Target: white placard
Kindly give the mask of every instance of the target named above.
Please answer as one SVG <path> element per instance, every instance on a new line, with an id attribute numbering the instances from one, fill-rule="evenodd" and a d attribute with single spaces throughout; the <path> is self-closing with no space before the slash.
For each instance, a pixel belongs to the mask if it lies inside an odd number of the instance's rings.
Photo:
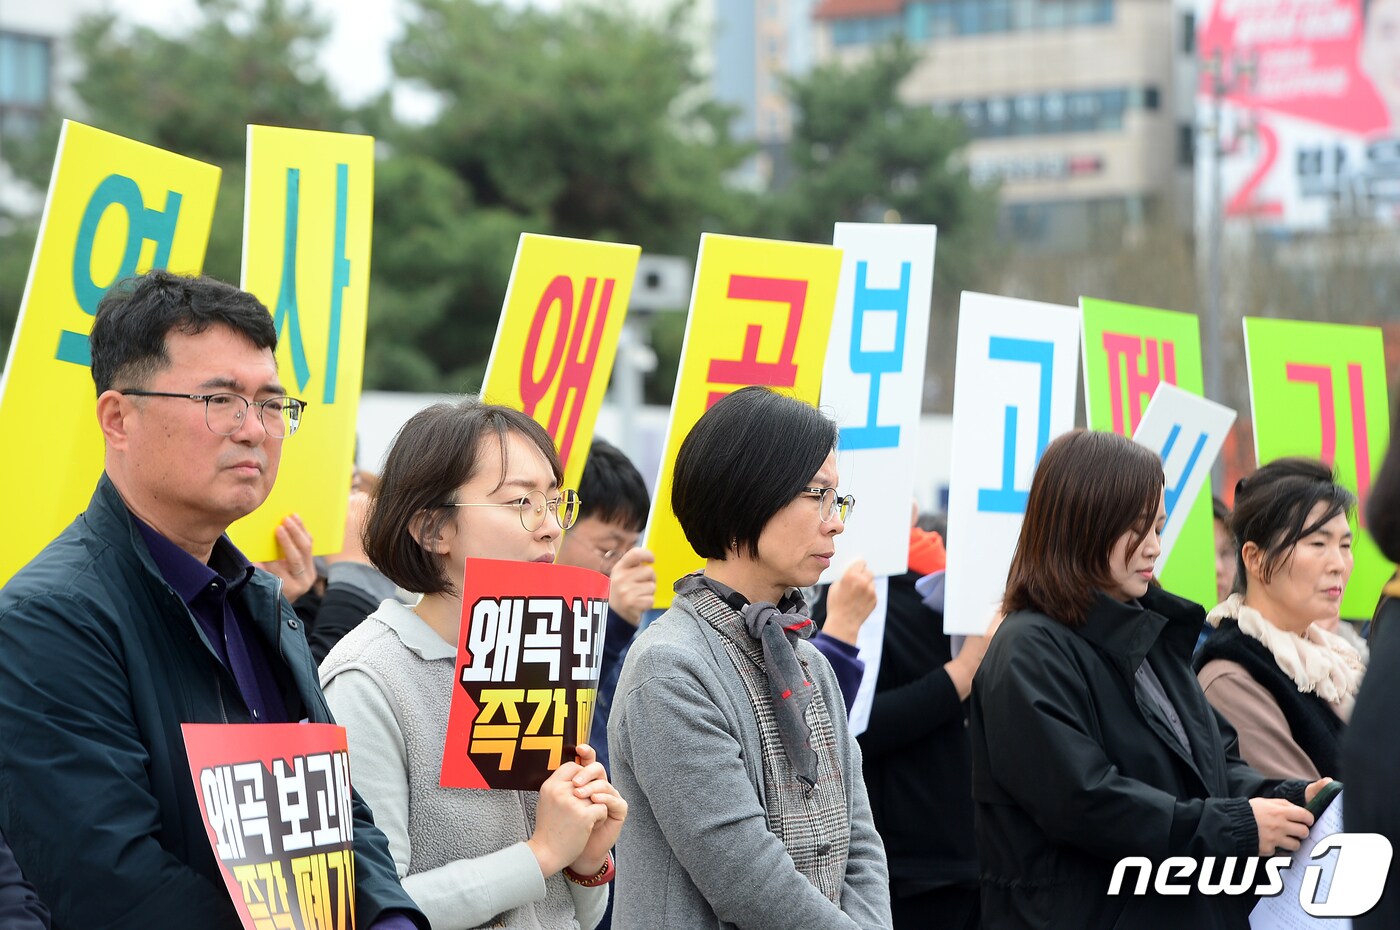
<path id="1" fill-rule="evenodd" d="M 853 493 L 857 501 L 855 516 L 837 543 L 837 556 L 822 576 L 821 583 L 835 582 L 851 562 L 863 558 L 876 577 L 903 574 L 907 569 L 910 518 L 913 499 L 937 229 L 926 225 L 837 223 L 833 243 L 845 253 L 822 381 L 821 405 L 839 424 L 838 469 L 843 493 Z"/>
<path id="2" fill-rule="evenodd" d="M 1042 453 L 1052 439 L 1073 427 L 1076 407 L 1081 317 L 1078 308 L 965 292 L 961 300 L 956 361 L 948 523 L 947 591 L 943 630 L 949 634 L 981 635 L 999 605 L 1023 518 L 1031 480 Z"/>
<path id="3" fill-rule="evenodd" d="M 859 629 L 857 640 L 858 656 L 865 666 L 862 679 L 848 717 L 851 736 L 859 736 L 867 729 L 882 657 L 884 636 L 888 606 L 889 577 L 876 577 L 875 584 L 877 601 L 874 609 Z"/>
<path id="4" fill-rule="evenodd" d="M 1159 574 L 1167 564 L 1174 544 L 1237 416 L 1236 411 L 1162 381 L 1156 388 L 1133 437 L 1134 441 L 1156 452 L 1163 460 L 1166 482 L 1164 491 L 1167 519 L 1161 541 L 1161 552 L 1157 561 Z"/>

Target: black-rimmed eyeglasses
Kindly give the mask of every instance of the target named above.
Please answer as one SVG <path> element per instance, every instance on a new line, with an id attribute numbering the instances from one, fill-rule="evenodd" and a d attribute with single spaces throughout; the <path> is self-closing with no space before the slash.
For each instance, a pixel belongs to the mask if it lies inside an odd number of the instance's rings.
<path id="1" fill-rule="evenodd" d="M 214 434 L 225 436 L 233 435 L 243 426 L 249 406 L 256 407 L 259 420 L 269 437 L 281 439 L 294 435 L 299 427 L 308 402 L 281 394 L 255 403 L 238 394 L 229 392 L 194 394 L 137 390 L 118 390 L 117 393 L 130 396 L 175 398 L 203 402 L 205 406 L 205 423 Z"/>

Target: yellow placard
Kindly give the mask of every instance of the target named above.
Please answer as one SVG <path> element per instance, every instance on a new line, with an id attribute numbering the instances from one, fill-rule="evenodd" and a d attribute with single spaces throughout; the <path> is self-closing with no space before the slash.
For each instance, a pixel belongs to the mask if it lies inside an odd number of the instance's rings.
<path id="1" fill-rule="evenodd" d="M 826 349 L 833 316 L 843 251 L 834 247 L 706 234 L 702 237 L 693 294 L 658 482 L 644 544 L 654 552 L 657 581 L 656 607 L 670 606 L 674 581 L 704 566 L 690 546 L 670 506 L 673 469 L 680 445 L 703 413 L 723 396 L 747 385 L 770 385 L 809 403 L 818 404 Z"/>
<path id="2" fill-rule="evenodd" d="M 309 402 L 299 431 L 284 441 L 279 474 L 273 492 L 259 509 L 230 527 L 232 539 L 251 560 L 281 558 L 273 531 L 288 514 L 298 513 L 314 539 L 314 553 L 334 553 L 342 549 L 356 437 L 356 422 L 363 372 L 370 266 L 374 160 L 373 137 L 250 125 L 248 139 L 246 203 L 241 287 L 259 297 L 272 313 L 278 334 L 279 377 L 290 395 Z"/>
<path id="3" fill-rule="evenodd" d="M 0 534 L 0 585 L 7 581 L 85 508 L 102 468 L 103 444 L 95 413 L 95 391 L 90 369 L 88 337 L 99 300 L 111 283 L 158 266 L 179 273 L 198 273 L 203 267 L 221 171 L 216 167 L 72 121 L 64 121 L 37 242 L 4 374 L 0 378 L 0 434 L 6 437 L 8 454 L 0 455 L 0 488 L 6 489 L 4 532 Z"/>
<path id="4" fill-rule="evenodd" d="M 591 443 L 598 413 L 607 390 L 641 249 L 637 246 L 527 234 L 522 234 L 482 390 L 483 399 L 523 411 L 542 425 L 553 438 L 565 465 L 565 487 L 577 489 Z"/>

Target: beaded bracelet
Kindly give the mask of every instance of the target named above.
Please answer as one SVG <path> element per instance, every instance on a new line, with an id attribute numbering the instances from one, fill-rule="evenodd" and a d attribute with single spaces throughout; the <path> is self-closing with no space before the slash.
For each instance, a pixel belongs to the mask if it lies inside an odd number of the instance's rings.
<path id="1" fill-rule="evenodd" d="M 593 876 L 580 876 L 567 866 L 562 871 L 566 878 L 571 882 L 584 887 L 597 887 L 612 881 L 615 876 L 615 865 L 611 851 L 606 854 L 604 865 Z"/>

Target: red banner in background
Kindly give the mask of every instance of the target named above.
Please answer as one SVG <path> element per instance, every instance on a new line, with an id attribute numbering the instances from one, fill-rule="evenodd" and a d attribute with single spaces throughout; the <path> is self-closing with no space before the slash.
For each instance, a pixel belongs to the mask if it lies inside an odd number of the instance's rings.
<path id="1" fill-rule="evenodd" d="M 539 563 L 470 559 L 466 560 L 462 622 L 440 783 L 445 787 L 535 790 L 588 739 L 599 673 L 608 606 L 609 580 L 601 573 L 579 568 Z"/>
<path id="2" fill-rule="evenodd" d="M 182 726 L 192 777 L 209 839 L 224 876 L 226 885 L 246 930 L 352 930 L 354 926 L 355 871 L 352 802 L 346 733 L 342 727 L 326 724 L 186 724 Z"/>

